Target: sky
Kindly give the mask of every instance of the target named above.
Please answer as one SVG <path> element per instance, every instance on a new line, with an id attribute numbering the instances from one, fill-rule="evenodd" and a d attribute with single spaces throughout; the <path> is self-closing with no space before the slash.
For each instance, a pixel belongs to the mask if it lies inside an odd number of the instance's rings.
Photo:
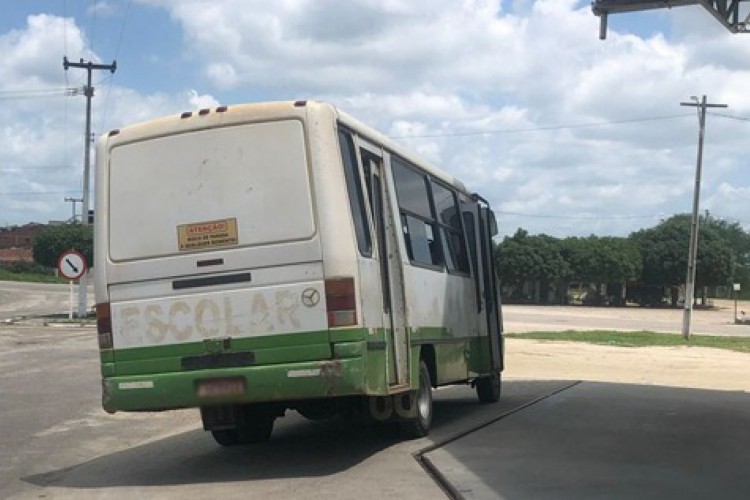
<path id="1" fill-rule="evenodd" d="M 30 0 L 3 2 L 0 33 L 0 226 L 70 219 L 73 206 L 66 198 L 81 198 L 83 181 L 86 70 L 63 67 L 63 58 L 109 64 L 117 60 L 116 72 L 95 71 L 92 128 L 95 137 L 130 123 L 220 104 L 303 99 L 327 100 L 424 157 L 490 201 L 504 236 L 518 229 L 558 236 L 623 235 L 692 209 L 698 135 L 697 109 L 679 105 L 701 95 L 730 107 L 710 110 L 707 117 L 700 210 L 750 228 L 750 34 L 732 35 L 699 6 L 611 15 L 607 40 L 599 40 L 599 23 L 586 0 Z"/>

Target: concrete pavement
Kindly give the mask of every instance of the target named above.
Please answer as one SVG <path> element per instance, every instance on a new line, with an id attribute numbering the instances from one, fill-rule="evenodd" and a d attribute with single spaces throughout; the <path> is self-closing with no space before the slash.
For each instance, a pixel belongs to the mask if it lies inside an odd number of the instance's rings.
<path id="1" fill-rule="evenodd" d="M 10 320 L 32 316 L 42 316 L 54 314 L 66 314 L 69 310 L 69 285 L 4 281 L 0 281 L 0 321 Z M 94 302 L 93 286 L 90 285 L 87 290 L 88 308 L 93 307 Z M 78 293 L 77 285 L 74 285 L 74 307 L 77 307 Z"/>
<path id="2" fill-rule="evenodd" d="M 605 383 L 513 380 L 506 382 L 499 404 L 479 405 L 473 390 L 462 386 L 436 390 L 434 428 L 428 438 L 408 442 L 337 421 L 309 423 L 293 412 L 280 421 L 270 444 L 221 450 L 201 429 L 196 411 L 106 415 L 99 407 L 98 359 L 94 329 L 0 326 L 0 409 L 4 431 L 0 436 L 0 498 L 127 498 L 151 496 L 162 498 L 256 497 L 299 498 L 437 498 L 441 490 L 412 457 L 421 454 L 459 498 L 750 498 L 750 397 L 747 393 Z M 31 290 L 32 296 L 47 293 L 47 284 Z"/>
<path id="3" fill-rule="evenodd" d="M 750 498 L 750 397 L 747 393 L 682 389 L 664 387 L 583 382 L 552 395 L 425 454 L 457 495 L 464 498 L 607 499 L 703 499 L 707 498 L 744 499 Z"/>

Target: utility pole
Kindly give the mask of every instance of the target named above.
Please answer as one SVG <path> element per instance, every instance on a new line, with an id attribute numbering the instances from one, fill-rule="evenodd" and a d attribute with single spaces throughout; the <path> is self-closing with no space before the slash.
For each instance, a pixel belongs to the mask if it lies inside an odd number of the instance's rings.
<path id="1" fill-rule="evenodd" d="M 72 214 L 71 221 L 74 222 L 77 220 L 76 213 L 76 203 L 82 203 L 83 199 L 82 198 L 78 198 L 66 197 L 65 200 L 67 202 L 71 202 L 72 204 Z"/>
<path id="2" fill-rule="evenodd" d="M 85 69 L 87 70 L 87 84 L 83 91 L 86 98 L 86 120 L 83 183 L 82 212 L 81 223 L 88 226 L 88 216 L 90 204 L 90 198 L 89 194 L 90 184 L 90 160 L 91 138 L 91 100 L 94 94 L 94 88 L 92 85 L 92 71 L 97 70 L 107 70 L 113 73 L 116 71 L 116 61 L 109 65 L 101 64 L 97 64 L 90 61 L 86 62 L 81 58 L 79 63 L 71 62 L 65 56 L 63 59 L 63 66 L 66 71 L 71 67 Z M 83 275 L 79 280 L 78 309 L 78 317 L 86 317 L 87 299 L 87 275 Z"/>
<path id="3" fill-rule="evenodd" d="M 688 257 L 688 264 L 684 302 L 682 334 L 685 339 L 689 339 L 691 334 L 691 322 L 694 298 L 699 224 L 699 204 L 702 163 L 706 113 L 706 108 L 728 108 L 727 104 L 708 104 L 706 95 L 703 95 L 700 102 L 696 96 L 691 96 L 692 102 L 681 102 L 680 106 L 698 107 L 699 133 L 697 159 L 693 203 L 690 242 Z"/>

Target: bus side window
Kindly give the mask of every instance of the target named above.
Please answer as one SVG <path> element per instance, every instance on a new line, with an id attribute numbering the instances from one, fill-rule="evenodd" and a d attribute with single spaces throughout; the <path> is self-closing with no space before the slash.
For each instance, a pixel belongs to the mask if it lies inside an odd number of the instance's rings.
<path id="1" fill-rule="evenodd" d="M 353 140 L 351 134 L 347 131 L 343 130 L 339 130 L 338 134 L 351 211 L 354 223 L 358 247 L 361 254 L 368 257 L 372 256 L 372 239 L 366 213 L 364 195 Z"/>
<path id="2" fill-rule="evenodd" d="M 455 191 L 433 181 L 431 185 L 443 249 L 446 260 L 446 265 L 449 271 L 463 273 L 468 275 L 470 271 L 469 263 L 466 251 L 465 240 Z"/>
<path id="3" fill-rule="evenodd" d="M 477 312 L 482 312 L 482 302 L 480 299 L 480 277 L 482 274 L 478 268 L 478 258 L 476 240 L 476 231 L 474 214 L 468 211 L 462 211 L 463 220 L 466 233 L 466 237 L 468 241 L 469 253 L 469 257 L 471 264 L 474 277 L 476 300 L 477 298 Z M 462 207 L 467 204 L 461 202 Z"/>
<path id="4" fill-rule="evenodd" d="M 427 177 L 411 168 L 398 158 L 393 156 L 391 163 L 396 190 L 399 203 L 399 208 L 404 234 L 405 243 L 410 261 L 414 263 L 442 269 L 443 256 L 436 223 L 431 206 Z"/>

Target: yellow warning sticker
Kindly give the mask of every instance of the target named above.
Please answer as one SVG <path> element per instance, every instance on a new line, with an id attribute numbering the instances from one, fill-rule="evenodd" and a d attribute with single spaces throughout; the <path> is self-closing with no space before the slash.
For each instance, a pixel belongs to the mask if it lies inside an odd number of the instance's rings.
<path id="1" fill-rule="evenodd" d="M 238 244 L 238 235 L 236 218 L 227 219 L 181 225 L 177 226 L 179 249 L 181 251 L 187 251 L 206 248 L 229 246 Z"/>

